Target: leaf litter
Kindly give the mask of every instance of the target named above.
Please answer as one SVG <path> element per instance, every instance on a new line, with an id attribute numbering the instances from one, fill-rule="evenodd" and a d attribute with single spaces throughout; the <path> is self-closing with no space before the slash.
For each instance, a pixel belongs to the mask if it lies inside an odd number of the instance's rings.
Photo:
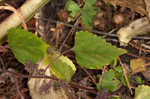
<path id="1" fill-rule="evenodd" d="M 114 28 L 122 28 L 122 26 L 129 27 L 130 27 L 129 23 L 131 24 L 136 22 L 133 20 L 141 20 L 139 19 L 143 17 L 141 16 L 146 16 L 147 14 L 148 8 L 146 7 L 145 6 L 142 0 L 138 0 L 138 3 L 137 0 L 104 0 L 105 3 L 101 2 L 101 0 L 97 0 L 100 1 L 102 4 L 100 8 L 106 12 L 104 13 L 108 13 L 110 14 L 105 14 L 100 20 L 103 24 L 99 23 L 101 24 L 101 27 L 97 29 L 98 28 L 93 27 L 93 29 L 101 30 L 105 32 L 106 31 L 108 31 Z M 140 56 L 145 57 L 144 59 L 145 61 L 145 58 L 148 58 L 149 54 L 150 53 L 146 52 L 141 51 L 140 53 L 140 49 L 138 49 L 134 48 L 129 45 L 126 47 L 121 47 L 123 48 L 129 51 L 127 52 L 133 54 L 132 56 L 126 55 L 128 57 L 124 58 L 121 57 L 121 60 L 122 58 L 124 64 L 126 64 L 126 69 L 129 75 L 130 75 L 130 68 L 129 61 L 132 59 L 138 58 L 135 56 Z M 113 96 L 112 95 L 118 97 L 134 97 L 130 95 L 127 87 L 123 86 L 122 87 L 119 92 L 116 90 L 111 96 L 109 92 L 105 92 L 101 97 L 106 97 L 106 95 L 109 97 Z M 120 26 L 116 25 L 115 24 L 113 21 L 111 21 L 116 13 L 119 14 L 117 13 L 125 14 L 127 17 L 128 22 Z M 76 73 L 72 79 L 74 79 L 72 80 L 78 82 L 81 80 L 87 77 L 88 77 L 88 75 L 83 73 L 82 71 L 78 69 Z M 116 38 L 110 37 L 106 37 L 105 40 L 112 43 L 112 45 L 117 45 L 115 46 L 120 47 L 118 41 L 116 43 Z M 101 74 L 101 70 L 88 70 L 88 72 L 92 74 L 93 78 L 97 79 L 96 78 L 97 74 Z M 132 35 L 131 34 L 127 32 L 127 33 L 130 37 L 129 42 L 131 39 L 131 44 L 133 39 L 132 39 L 135 35 L 139 35 L 140 34 L 136 32 L 141 29 L 139 28 L 135 28 L 137 29 L 133 29 L 132 32 L 135 33 L 134 36 L 130 36 Z M 137 46 L 136 44 L 135 46 L 141 48 L 140 45 L 140 43 L 145 43 L 149 44 L 147 40 L 140 40 L 136 41 Z M 86 86 L 90 87 L 95 88 L 93 84 L 92 84 L 90 80 L 85 80 L 86 84 Z M 66 45 L 63 50 L 69 48 L 74 47 L 69 43 L 71 42 L 67 42 Z M 68 54 L 65 55 L 69 56 L 73 61 L 75 61 L 74 54 L 72 53 Z M 87 96 L 85 95 L 92 97 L 93 99 L 93 95 L 89 94 L 89 92 L 85 92 L 84 95 Z M 109 67 L 108 65 L 107 71 L 108 70 L 114 68 L 115 68 L 115 66 L 111 66 L 111 62 Z M 144 27 L 143 31 L 144 30 L 146 26 L 145 27 L 146 20 L 144 24 L 144 21 L 141 25 L 141 27 Z M 68 28 L 65 28 L 63 25 L 63 31 L 66 32 L 68 31 Z M 49 26 L 54 27 L 55 27 L 55 25 L 54 23 L 50 23 Z M 138 87 L 136 86 L 137 82 L 134 86 L 134 83 L 130 82 L 134 87 Z M 136 23 L 136 24 L 132 26 L 140 27 L 138 26 L 140 25 Z M 108 27 L 110 28 L 108 30 L 106 27 L 107 25 L 112 25 Z M 74 0 L 78 5 L 80 4 L 78 1 Z M 111 15 L 109 16 L 109 20 L 108 22 L 108 17 L 106 18 L 107 15 Z M 140 72 L 136 75 L 140 76 L 141 72 Z M 65 9 L 61 6 L 61 7 L 58 9 Z M 101 29 L 103 25 L 105 29 Z M 113 10 L 108 9 L 109 7 L 113 9 Z M 58 19 L 56 18 L 52 19 L 54 20 Z M 79 75 L 81 76 L 76 76 L 75 78 L 75 75 Z M 79 98 L 81 94 L 79 94 L 78 96 Z M 121 96 L 117 95 L 120 94 L 121 94 Z M 103 22 L 101 21 L 106 20 Z M 76 90 L 77 92 L 79 91 L 77 90 Z M 9 58 L 11 57 L 6 57 Z M 145 78 L 147 79 L 146 76 Z M 100 89 L 103 90 L 105 89 Z M 145 19 L 147 20 L 149 19 Z M 132 76 L 134 76 L 133 74 Z M 142 79 L 144 79 L 143 77 Z M 95 95 L 94 97 L 96 97 Z M 112 5 L 114 6 L 111 6 Z M 126 19 L 125 20 L 126 22 Z M 6 65 L 6 62 L 5 63 Z M 124 93 L 125 92 L 127 93 Z"/>

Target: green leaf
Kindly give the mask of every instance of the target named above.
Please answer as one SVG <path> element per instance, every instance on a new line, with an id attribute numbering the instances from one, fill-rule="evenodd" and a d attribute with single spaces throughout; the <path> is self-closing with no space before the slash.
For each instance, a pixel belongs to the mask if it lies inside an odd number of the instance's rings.
<path id="1" fill-rule="evenodd" d="M 108 91 L 115 91 L 116 90 L 118 85 L 119 85 L 119 81 L 115 79 L 114 80 L 115 76 L 114 71 L 106 71 L 108 72 L 104 72 L 103 78 L 101 82 L 101 86 L 100 84 L 97 84 L 98 89 L 103 88 Z"/>
<path id="2" fill-rule="evenodd" d="M 111 62 L 112 66 L 117 66 L 117 59 L 114 59 L 112 63 Z"/>
<path id="3" fill-rule="evenodd" d="M 74 17 L 80 10 L 80 9 L 76 3 L 74 1 L 70 0 L 66 3 L 66 9 L 69 11 L 71 11 L 70 16 Z"/>
<path id="4" fill-rule="evenodd" d="M 112 69 L 115 71 L 115 77 L 120 80 L 123 85 L 126 86 L 127 86 L 127 84 L 124 76 L 123 73 L 121 66 L 119 66 Z M 128 80 L 130 81 L 130 77 L 127 73 Z"/>
<path id="5" fill-rule="evenodd" d="M 135 81 L 139 84 L 143 84 L 144 82 L 144 80 L 141 80 L 143 79 L 139 76 L 135 78 Z"/>
<path id="6" fill-rule="evenodd" d="M 121 66 L 118 66 L 114 68 L 115 71 L 122 74 L 123 71 L 122 70 Z"/>
<path id="7" fill-rule="evenodd" d="M 96 4 L 96 0 L 86 0 L 85 4 L 82 10 L 82 14 L 81 21 L 83 22 L 84 26 L 88 28 L 88 29 L 92 29 L 92 24 L 94 17 L 95 16 L 97 12 L 97 8 L 93 6 L 94 4 L 95 2 Z"/>
<path id="8" fill-rule="evenodd" d="M 135 90 L 135 98 L 133 99 L 150 99 L 150 87 L 146 85 L 139 85 Z"/>
<path id="9" fill-rule="evenodd" d="M 119 97 L 113 97 L 110 99 L 122 99 Z"/>
<path id="10" fill-rule="evenodd" d="M 70 0 L 66 3 L 66 9 L 69 11 L 71 11 L 70 16 L 74 16 L 73 17 L 77 15 L 78 12 L 79 14 L 80 10 L 82 15 L 81 20 L 82 22 L 86 28 L 91 29 L 92 29 L 92 22 L 94 18 L 95 15 L 96 17 L 97 9 L 97 8 L 93 6 L 94 4 L 95 2 L 96 4 L 96 0 L 86 0 L 84 5 L 82 9 L 80 9 L 76 3 L 74 1 Z"/>
<path id="11" fill-rule="evenodd" d="M 102 38 L 95 35 L 91 33 L 86 31 L 87 32 L 83 31 L 81 31 L 76 33 L 75 41 L 75 45 L 73 49 L 73 51 L 74 51 L 76 55 L 76 59 L 79 64 L 84 67 L 90 69 L 99 69 L 103 67 L 104 65 L 108 65 L 109 64 L 115 59 L 119 56 L 127 52 L 124 50 L 111 45 L 112 44 L 108 43 L 103 39 Z"/>
<path id="12" fill-rule="evenodd" d="M 48 55 L 48 57 L 49 59 L 47 60 L 51 59 L 49 60 L 56 59 L 52 65 L 51 65 L 49 69 L 50 69 L 51 73 L 52 73 L 58 78 L 63 80 L 70 81 L 73 74 L 75 73 L 76 69 L 75 65 L 74 65 L 70 59 L 64 56 L 59 56 L 61 57 L 57 58 L 59 55 L 60 54 L 56 53 L 52 55 Z M 47 63 L 46 61 L 48 60 L 44 61 Z"/>
<path id="13" fill-rule="evenodd" d="M 127 86 L 127 83 L 123 75 L 118 79 L 120 79 L 122 84 L 125 86 Z M 129 76 L 128 79 L 130 82 Z"/>
<path id="14" fill-rule="evenodd" d="M 32 61 L 32 63 L 36 63 L 38 61 L 43 58 L 46 53 L 46 51 L 48 47 L 48 45 L 39 38 L 30 32 L 27 31 L 19 28 L 13 28 L 9 30 L 8 31 L 8 42 L 9 40 L 8 44 L 11 48 L 15 56 L 21 63 L 26 64 L 27 59 L 28 60 Z"/>

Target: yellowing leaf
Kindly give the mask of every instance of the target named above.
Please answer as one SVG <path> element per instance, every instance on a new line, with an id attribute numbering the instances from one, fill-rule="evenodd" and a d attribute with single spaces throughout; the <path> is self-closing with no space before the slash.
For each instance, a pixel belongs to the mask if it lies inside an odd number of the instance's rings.
<path id="1" fill-rule="evenodd" d="M 72 76 L 75 72 L 76 70 L 75 66 L 70 59 L 64 56 L 60 56 L 60 58 L 58 53 L 56 53 L 52 55 L 51 54 L 47 55 L 49 56 L 45 58 L 45 62 L 47 65 L 49 59 L 49 62 L 55 62 L 53 63 L 52 64 L 49 68 L 52 74 L 53 74 L 58 78 L 63 80 L 70 81 Z"/>
<path id="2" fill-rule="evenodd" d="M 143 59 L 141 58 L 137 58 L 139 59 L 132 59 L 130 62 L 130 67 L 133 72 L 138 73 L 136 72 L 141 72 L 146 70 L 146 67 L 143 67 L 143 66 L 145 63 Z"/>
<path id="3" fill-rule="evenodd" d="M 150 87 L 146 85 L 139 85 L 135 90 L 135 98 L 133 99 L 150 99 Z"/>
<path id="4" fill-rule="evenodd" d="M 75 45 L 73 49 L 73 51 L 74 51 L 76 55 L 76 59 L 79 64 L 84 67 L 90 69 L 99 69 L 105 65 L 108 65 L 109 64 L 115 59 L 119 56 L 127 52 L 124 50 L 111 45 L 112 44 L 108 43 L 103 39 L 102 38 L 95 35 L 89 32 L 85 31 L 81 31 L 76 33 L 75 41 Z"/>

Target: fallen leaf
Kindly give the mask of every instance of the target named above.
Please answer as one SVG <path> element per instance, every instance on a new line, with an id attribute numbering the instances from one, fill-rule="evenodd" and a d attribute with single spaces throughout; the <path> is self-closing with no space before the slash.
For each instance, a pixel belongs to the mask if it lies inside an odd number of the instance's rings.
<path id="1" fill-rule="evenodd" d="M 146 69 L 147 68 L 142 66 L 146 63 L 145 62 L 144 59 L 140 58 L 136 58 L 138 59 L 134 59 L 130 60 L 130 67 L 133 73 L 134 72 L 135 73 L 145 71 Z"/>
<path id="2" fill-rule="evenodd" d="M 142 72 L 142 73 L 144 77 L 145 79 L 146 77 L 146 80 L 150 81 L 150 67 L 147 67 L 146 71 Z"/>
<path id="3" fill-rule="evenodd" d="M 150 87 L 146 85 L 139 85 L 135 90 L 135 98 L 133 99 L 150 99 Z"/>
<path id="4" fill-rule="evenodd" d="M 144 7 L 144 3 L 143 0 L 104 0 L 105 3 L 107 3 L 111 4 L 116 7 L 117 6 L 127 7 L 127 8 L 131 9 L 131 10 L 136 12 L 142 15 L 143 16 L 147 14 L 147 13 Z"/>
<path id="5" fill-rule="evenodd" d="M 63 87 L 59 88 L 61 89 L 55 90 L 55 86 L 51 85 L 48 86 L 48 83 L 49 85 L 50 81 L 54 81 L 55 80 L 47 79 L 39 79 L 31 78 L 28 80 L 28 84 L 30 95 L 32 98 L 33 99 L 71 99 L 73 98 L 69 98 L 72 96 L 68 94 L 68 92 L 69 94 L 68 89 L 62 88 Z M 47 65 L 45 64 L 45 60 L 43 59 L 37 63 L 38 65 L 38 70 L 45 69 L 45 68 Z M 50 76 L 52 76 L 52 74 L 48 68 L 47 71 L 46 70 L 45 75 Z M 47 83 L 47 87 L 49 87 L 46 91 L 45 93 L 45 91 L 41 91 L 41 88 L 46 85 Z"/>
<path id="6" fill-rule="evenodd" d="M 149 15 L 147 15 L 150 21 L 150 0 L 144 0 L 146 8 L 147 14 Z"/>
<path id="7" fill-rule="evenodd" d="M 147 33 L 150 32 L 150 25 L 149 21 L 147 17 L 143 17 L 143 18 L 138 19 L 132 22 L 127 26 L 121 28 L 117 33 L 120 41 L 120 45 L 123 46 L 124 46 L 128 43 L 129 43 L 130 40 L 134 37 L 138 35 L 142 35 Z"/>

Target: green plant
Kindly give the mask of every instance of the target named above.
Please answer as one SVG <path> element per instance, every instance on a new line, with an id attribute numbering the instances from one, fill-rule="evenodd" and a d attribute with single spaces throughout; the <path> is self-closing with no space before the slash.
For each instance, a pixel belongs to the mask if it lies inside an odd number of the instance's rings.
<path id="1" fill-rule="evenodd" d="M 62 79 L 68 81 L 70 81 L 73 74 L 75 73 L 76 69 L 74 65 L 71 60 L 64 56 L 62 55 L 61 57 L 60 54 L 58 52 L 54 51 L 54 53 L 48 54 L 47 51 L 48 47 L 51 47 L 39 38 L 30 32 L 27 31 L 19 28 L 13 28 L 9 30 L 8 31 L 8 44 L 11 48 L 15 56 L 18 60 L 20 62 L 24 64 L 26 64 L 26 63 L 28 60 L 32 62 L 32 63 L 36 63 L 44 59 L 44 65 L 46 65 L 50 64 L 51 60 L 52 60 L 60 56 L 49 68 L 50 70 L 57 78 Z"/>
<path id="2" fill-rule="evenodd" d="M 141 80 L 143 79 L 139 76 L 135 78 L 135 81 L 139 84 L 144 84 L 144 80 Z"/>
<path id="3" fill-rule="evenodd" d="M 103 88 L 108 91 L 113 91 L 117 90 L 118 86 L 121 84 L 125 86 L 127 86 L 127 84 L 125 78 L 124 79 L 122 68 L 119 66 L 117 66 L 117 57 L 127 52 L 124 50 L 111 45 L 111 44 L 106 42 L 102 37 L 99 37 L 87 31 L 80 31 L 76 33 L 75 40 L 75 44 L 73 48 L 74 53 L 75 51 L 75 56 L 78 64 L 88 69 L 100 69 L 104 66 L 108 66 L 109 64 L 113 64 L 114 68 L 113 68 L 109 70 L 105 71 L 101 82 L 97 83 L 96 87 L 99 91 L 102 87 Z M 25 65 L 28 60 L 32 62 L 33 64 L 41 62 L 44 62 L 44 66 L 48 66 L 49 64 L 51 65 L 49 68 L 50 72 L 58 78 L 67 81 L 68 83 L 71 79 L 76 70 L 76 68 L 72 61 L 68 58 L 62 55 L 58 52 L 54 50 L 52 53 L 48 53 L 46 49 L 51 48 L 51 46 L 47 44 L 40 38 L 39 38 L 30 32 L 27 31 L 19 28 L 13 28 L 7 31 L 8 28 L 7 28 L 3 30 L 3 28 L 5 24 L 1 24 L 0 27 L 1 34 L 0 39 L 4 37 L 6 34 L 6 30 L 8 34 L 8 44 L 11 48 L 15 56 L 18 60 L 20 62 Z M 97 8 L 92 5 L 97 1 L 95 0 L 86 0 L 85 3 L 81 9 L 74 1 L 69 0 L 66 5 L 67 11 L 71 11 L 70 16 L 75 17 L 79 16 L 81 13 L 81 20 L 84 25 L 89 29 L 92 29 L 92 21 L 97 12 Z M 150 87 L 145 85 L 139 85 L 135 90 L 135 99 L 149 99 L 150 95 L 149 91 Z M 136 63 L 140 66 L 142 66 L 141 64 L 144 64 L 141 60 L 132 61 L 132 65 L 131 66 L 133 65 L 132 70 L 134 71 L 138 67 Z M 142 84 L 145 82 L 139 77 L 135 79 L 138 84 Z M 50 0 L 48 0 L 38 5 L 41 5 L 40 6 L 36 6 L 37 9 L 33 9 L 32 13 L 38 9 L 39 7 L 44 5 L 45 3 L 49 1 Z M 53 84 L 54 86 L 58 86 L 58 82 L 54 82 Z M 15 27 L 20 24 L 20 21 L 16 21 L 19 22 L 13 27 Z M 118 97 L 112 97 L 112 99 L 121 99 Z M 127 73 L 127 76 L 130 82 L 130 77 Z M 27 15 L 26 19 L 31 16 Z M 22 12 L 26 12 L 24 9 Z M 12 26 L 8 27 L 11 28 Z M 11 20 L 11 18 L 8 19 Z M 9 22 L 12 23 L 12 21 Z"/>
<path id="4" fill-rule="evenodd" d="M 97 36 L 89 32 L 85 31 L 81 31 L 76 33 L 75 42 L 75 46 L 73 48 L 74 53 L 75 51 L 77 61 L 80 65 L 86 68 L 91 69 L 99 69 L 103 67 L 104 66 L 109 64 L 119 56 L 127 52 L 124 50 L 111 45 L 111 44 L 106 42 L 103 38 Z"/>
<path id="5" fill-rule="evenodd" d="M 116 90 L 118 85 L 119 85 L 119 81 L 115 79 L 115 75 L 114 71 L 106 71 L 103 76 L 101 83 L 99 83 L 97 84 L 97 88 L 99 91 L 102 87 L 103 88 L 108 91 L 115 91 Z"/>
<path id="6" fill-rule="evenodd" d="M 46 53 L 46 51 L 48 47 L 48 45 L 43 41 L 39 38 L 37 37 L 33 34 L 32 33 L 22 29 L 17 28 L 13 28 L 9 30 L 8 31 L 8 39 L 9 43 L 8 44 L 11 48 L 15 56 L 21 63 L 26 64 L 26 62 L 29 60 L 33 62 L 31 63 L 36 63 L 36 62 L 41 60 L 44 56 Z"/>
<path id="7" fill-rule="evenodd" d="M 119 97 L 113 97 L 110 99 L 122 99 Z"/>
<path id="8" fill-rule="evenodd" d="M 126 80 L 125 79 L 123 75 L 123 72 L 121 66 L 116 66 L 118 67 L 114 67 L 114 68 L 109 70 L 109 71 L 104 72 L 104 74 L 102 78 L 102 81 L 98 83 L 97 84 L 97 88 L 99 91 L 102 87 L 103 88 L 108 91 L 116 91 L 121 84 L 125 86 L 127 86 Z M 128 77 L 129 82 L 130 80 L 129 75 L 127 75 Z"/>
<path id="9" fill-rule="evenodd" d="M 75 73 L 76 69 L 74 65 L 71 60 L 66 57 L 60 55 L 58 52 L 54 51 L 54 52 L 50 54 L 46 52 L 47 48 L 52 46 L 50 46 L 48 45 L 39 38 L 30 32 L 17 28 L 13 28 L 8 31 L 8 39 L 9 43 L 8 43 L 14 53 L 14 54 L 19 61 L 24 64 L 29 60 L 33 63 L 36 63 L 42 59 L 44 59 L 44 64 L 46 65 L 50 64 L 51 60 L 56 59 L 54 58 L 60 57 L 54 61 L 50 67 L 50 70 L 57 78 L 62 79 L 69 81 L 70 81 L 73 74 Z M 80 65 L 89 69 L 100 69 L 102 66 L 110 64 L 110 63 L 120 55 L 126 53 L 126 51 L 115 47 L 108 43 L 103 39 L 89 32 L 81 31 L 77 33 L 75 41 L 75 45 L 73 49 L 73 50 L 76 54 L 76 57 L 77 61 Z M 91 45 L 90 47 L 88 46 Z"/>
<path id="10" fill-rule="evenodd" d="M 119 80 L 120 80 L 123 85 L 126 86 L 127 86 L 126 80 L 125 80 L 121 66 L 116 66 L 118 67 L 114 67 L 113 70 L 115 73 L 115 77 Z M 130 81 L 130 77 L 127 73 L 128 80 Z"/>
<path id="11" fill-rule="evenodd" d="M 97 0 L 86 0 L 84 5 L 83 8 L 80 8 L 74 1 L 70 0 L 66 3 L 66 9 L 69 11 L 71 11 L 70 16 L 75 17 L 76 17 L 81 14 L 82 15 L 81 20 L 85 27 L 89 29 L 92 29 L 92 23 L 93 19 L 97 12 L 97 8 L 92 5 L 97 2 L 95 1 Z"/>
<path id="12" fill-rule="evenodd" d="M 47 44 L 39 38 L 30 32 L 27 31 L 19 28 L 13 28 L 9 30 L 8 31 L 8 45 L 11 47 L 14 54 L 18 60 L 19 61 L 25 65 L 28 60 L 34 63 L 36 63 L 42 60 L 44 60 L 44 65 L 52 64 L 51 65 L 49 69 L 57 78 L 65 80 L 70 81 L 73 74 L 75 73 L 76 69 L 74 65 L 70 59 L 62 55 L 62 57 L 59 52 L 55 51 L 52 53 L 47 53 L 47 49 L 52 47 L 51 46 Z M 77 61 L 80 65 L 86 68 L 91 69 L 101 69 L 104 65 L 108 65 L 112 63 L 117 57 L 125 53 L 126 53 L 126 51 L 122 49 L 117 48 L 108 43 L 102 38 L 95 35 L 89 32 L 85 31 L 81 31 L 76 33 L 75 41 L 75 45 L 73 48 L 74 53 L 75 51 Z M 83 8 L 79 8 L 77 4 L 73 1 L 69 0 L 66 5 L 66 8 L 70 11 L 72 11 L 71 16 L 75 16 L 78 12 L 82 14 L 82 19 L 81 19 L 85 26 L 86 26 L 90 29 L 91 29 L 93 16 L 94 17 L 96 14 L 96 9 L 97 8 L 92 5 L 97 1 L 95 0 L 86 0 L 85 4 L 84 4 Z M 53 62 L 51 61 L 55 59 L 57 59 Z"/>

